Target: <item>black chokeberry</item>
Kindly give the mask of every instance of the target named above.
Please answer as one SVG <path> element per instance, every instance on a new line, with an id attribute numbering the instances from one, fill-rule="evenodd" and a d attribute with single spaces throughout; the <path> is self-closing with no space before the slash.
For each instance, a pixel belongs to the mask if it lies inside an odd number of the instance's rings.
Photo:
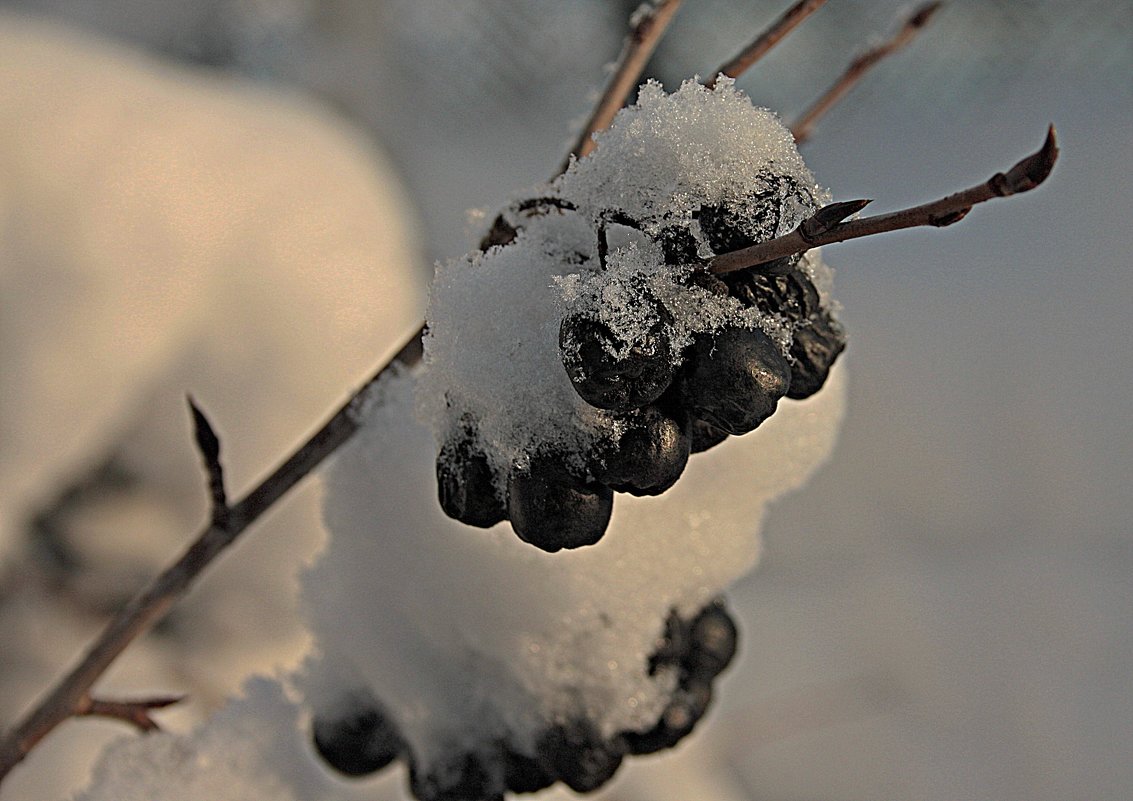
<path id="1" fill-rule="evenodd" d="M 690 453 L 695 454 L 708 450 L 722 442 L 729 436 L 727 432 L 703 420 L 694 418 L 689 421 L 688 432 L 690 443 Z"/>
<path id="2" fill-rule="evenodd" d="M 775 411 L 779 399 L 787 392 L 790 380 L 790 366 L 776 344 L 762 330 L 737 327 L 730 327 L 714 335 L 698 335 L 685 356 L 685 364 L 677 379 L 677 398 L 683 409 L 694 418 L 701 419 L 730 434 L 744 434 L 754 429 Z"/>
<path id="3" fill-rule="evenodd" d="M 509 477 L 508 492 L 508 516 L 515 531 L 521 539 L 549 553 L 595 544 L 604 534 L 612 513 L 613 493 L 607 486 L 574 477 L 565 467 L 561 459 L 549 454 L 532 455 L 529 466 L 513 469 Z"/>
<path id="4" fill-rule="evenodd" d="M 683 684 L 676 689 L 655 726 L 650 730 L 643 732 L 625 732 L 623 737 L 630 754 L 637 755 L 648 754 L 673 747 L 693 730 L 708 709 L 712 698 L 711 682 L 694 680 Z"/>
<path id="5" fill-rule="evenodd" d="M 507 509 L 495 488 L 493 471 L 484 452 L 478 442 L 474 426 L 466 421 L 461 429 L 451 435 L 442 446 L 436 460 L 436 470 L 438 493 L 441 508 L 449 517 L 469 525 L 486 528 L 505 520 Z"/>
<path id="6" fill-rule="evenodd" d="M 565 724 L 553 726 L 537 741 L 537 752 L 546 772 L 553 775 L 573 790 L 580 793 L 590 792 L 602 786 L 612 778 L 622 762 L 626 749 L 625 741 L 619 736 L 609 740 L 604 739 L 591 723 L 583 719 Z"/>
<path id="7" fill-rule="evenodd" d="M 504 801 L 503 779 L 487 769 L 481 759 L 476 754 L 464 753 L 444 762 L 430 766 L 430 770 L 424 773 L 411 761 L 409 775 L 409 785 L 411 793 L 420 801 Z"/>
<path id="8" fill-rule="evenodd" d="M 841 325 L 827 313 L 815 314 L 805 322 L 796 327 L 790 353 L 794 360 L 791 369 L 791 381 L 787 396 L 793 399 L 803 399 L 817 392 L 824 385 L 833 364 L 845 347 L 845 336 Z"/>
<path id="9" fill-rule="evenodd" d="M 646 329 L 627 334 L 616 332 L 603 322 L 582 313 L 568 313 L 561 322 L 559 342 L 564 367 L 578 395 L 593 407 L 624 413 L 655 401 L 671 383 L 676 367 L 677 356 L 667 329 L 673 318 L 661 303 L 643 293 L 641 303 L 651 305 L 656 321 Z"/>
<path id="10" fill-rule="evenodd" d="M 550 775 L 537 759 L 523 754 L 517 753 L 505 747 L 503 752 L 504 768 L 504 779 L 507 790 L 516 793 L 534 793 L 551 786 L 556 780 L 555 776 Z"/>
<path id="11" fill-rule="evenodd" d="M 626 492 L 636 495 L 658 495 L 671 487 L 681 475 L 689 457 L 689 440 L 681 423 L 655 405 L 649 405 L 626 417 L 624 430 L 616 439 L 598 447 L 594 455 L 592 473 L 599 482 L 618 492 Z"/>
<path id="12" fill-rule="evenodd" d="M 768 174 L 763 176 L 766 187 L 749 193 L 745 198 L 717 204 L 707 204 L 698 209 L 697 218 L 702 232 L 713 252 L 718 254 L 741 249 L 778 236 L 783 227 L 797 224 L 817 208 L 812 195 L 790 177 Z M 769 263 L 761 267 L 762 272 L 784 272 L 797 265 L 800 257 L 796 254 Z"/>
<path id="13" fill-rule="evenodd" d="M 791 323 L 797 324 L 821 312 L 819 293 L 810 278 L 801 270 L 796 268 L 783 273 L 768 272 L 762 268 L 755 270 L 741 270 L 721 276 L 730 293 L 748 307 L 755 307 L 765 314 L 781 316 Z"/>
<path id="14" fill-rule="evenodd" d="M 394 723 L 376 706 L 366 700 L 359 700 L 360 707 L 344 716 L 326 717 L 316 716 L 312 725 L 312 739 L 318 752 L 325 762 L 339 772 L 349 776 L 361 776 L 375 772 L 387 766 L 401 753 L 404 745 Z"/>
<path id="15" fill-rule="evenodd" d="M 738 642 L 738 629 L 720 600 L 707 606 L 691 621 L 689 629 L 690 647 L 683 666 L 685 674 L 691 682 L 708 682 L 717 676 L 730 664 L 736 653 Z"/>

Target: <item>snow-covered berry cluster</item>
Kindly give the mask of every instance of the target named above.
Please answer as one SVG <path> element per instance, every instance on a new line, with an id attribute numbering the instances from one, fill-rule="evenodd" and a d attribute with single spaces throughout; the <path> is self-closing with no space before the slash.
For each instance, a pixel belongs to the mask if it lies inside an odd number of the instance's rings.
<path id="1" fill-rule="evenodd" d="M 755 274 L 719 280 L 704 269 L 711 255 L 788 232 L 825 200 L 779 121 L 722 80 L 712 91 L 690 81 L 672 96 L 650 83 L 599 139 L 596 151 L 497 217 L 479 250 L 439 268 L 431 296 L 423 366 L 395 370 L 374 388 L 359 411 L 363 427 L 337 455 L 327 480 L 328 549 L 304 579 L 319 655 L 311 664 L 307 686 L 317 751 L 342 773 L 361 776 L 400 758 L 409 766 L 411 791 L 423 801 L 470 801 L 538 790 L 558 780 L 581 792 L 604 784 L 626 756 L 669 748 L 689 733 L 708 707 L 714 680 L 735 652 L 736 629 L 718 597 L 758 556 L 758 527 L 766 502 L 803 482 L 833 446 L 842 406 L 842 383 L 832 365 L 843 346 L 827 269 L 816 252 L 780 261 Z M 688 457 L 715 445 L 711 457 Z"/>

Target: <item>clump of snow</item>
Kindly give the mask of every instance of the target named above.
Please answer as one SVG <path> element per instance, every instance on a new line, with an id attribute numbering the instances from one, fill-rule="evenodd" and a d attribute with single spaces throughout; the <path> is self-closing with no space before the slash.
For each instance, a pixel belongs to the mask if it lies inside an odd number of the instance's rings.
<path id="1" fill-rule="evenodd" d="M 802 483 L 831 452 L 845 397 L 842 370 L 836 365 L 824 389 L 805 401 L 782 401 L 776 414 L 750 435 L 731 438 L 704 455 L 694 456 L 678 484 L 657 498 L 618 497 L 607 533 L 598 545 L 550 555 L 519 540 L 506 523 L 481 532 L 447 518 L 437 502 L 434 460 L 439 443 L 467 418 L 474 421 L 499 477 L 546 442 L 578 454 L 619 424 L 616 416 L 584 404 L 568 381 L 559 352 L 559 324 L 567 308 L 589 308 L 626 331 L 653 326 L 656 312 L 636 301 L 646 289 L 665 305 L 674 342 L 739 321 L 768 329 L 790 345 L 782 321 L 744 309 L 737 301 L 688 284 L 689 264 L 668 264 L 653 235 L 675 220 L 690 224 L 693 207 L 742 194 L 767 174 L 813 184 L 783 127 L 724 82 L 714 92 L 689 84 L 672 97 L 649 85 L 637 106 L 622 112 L 593 155 L 576 163 L 560 181 L 542 190 L 556 201 L 525 215 L 513 241 L 440 266 L 431 293 L 424 365 L 412 370 L 396 369 L 371 391 L 361 412 L 362 428 L 337 454 L 327 476 L 325 518 L 332 535 L 321 561 L 305 575 L 304 586 L 319 656 L 311 663 L 306 692 L 316 711 L 333 714 L 345 696 L 372 692 L 401 731 L 419 771 L 462 752 L 497 760 L 500 745 L 529 756 L 548 727 L 582 718 L 604 735 L 651 729 L 672 694 L 677 677 L 671 669 L 648 670 L 670 612 L 689 618 L 756 563 L 760 522 L 767 502 Z M 615 201 L 641 222 L 640 236 L 599 254 L 595 227 Z M 816 254 L 803 269 L 826 271 Z"/>
<path id="2" fill-rule="evenodd" d="M 298 706 L 287 698 L 282 687 L 275 681 L 258 677 L 247 682 L 244 693 L 188 735 L 159 732 L 142 736 L 130 735 L 107 746 L 96 765 L 90 785 L 76 797 L 75 801 L 200 801 L 207 798 L 228 801 L 313 801 L 326 796 L 326 775 L 307 746 Z"/>
<path id="3" fill-rule="evenodd" d="M 827 197 L 803 162 L 792 137 L 773 112 L 753 106 L 748 97 L 735 88 L 733 80 L 722 75 L 713 91 L 687 80 L 677 92 L 668 95 L 656 81 L 642 85 L 636 105 L 620 112 L 607 130 L 596 135 L 597 150 L 590 157 L 574 162 L 559 183 L 563 196 L 577 202 L 581 210 L 596 220 L 606 211 L 617 208 L 642 224 L 645 231 L 656 234 L 666 225 L 692 226 L 694 213 L 704 204 L 738 203 L 750 193 L 768 189 L 768 176 L 789 177 L 817 199 Z M 811 212 L 796 207 L 779 222 L 784 234 Z"/>

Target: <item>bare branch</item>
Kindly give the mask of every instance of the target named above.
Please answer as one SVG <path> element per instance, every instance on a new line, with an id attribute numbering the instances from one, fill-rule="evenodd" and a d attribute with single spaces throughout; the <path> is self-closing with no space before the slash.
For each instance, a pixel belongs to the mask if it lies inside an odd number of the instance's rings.
<path id="1" fill-rule="evenodd" d="M 658 4 L 631 18 L 631 29 L 607 86 L 564 163 L 560 166 L 559 173 L 565 171 L 572 157 L 582 158 L 594 149 L 592 135 L 608 127 L 616 114 L 625 104 L 627 98 L 637 82 L 645 66 L 680 5 L 681 0 L 662 0 Z"/>
<path id="2" fill-rule="evenodd" d="M 800 24 L 823 6 L 828 0 L 800 0 L 788 9 L 768 28 L 764 31 L 743 50 L 732 59 L 720 67 L 706 84 L 707 88 L 714 88 L 720 74 L 734 78 L 738 77 L 759 60 Z"/>
<path id="3" fill-rule="evenodd" d="M 197 405 L 192 397 L 188 395 L 187 400 L 194 421 L 194 437 L 203 460 L 206 471 L 208 488 L 211 502 L 211 523 L 221 529 L 227 528 L 231 510 L 228 505 L 222 465 L 220 461 L 220 441 L 207 418 Z"/>
<path id="4" fill-rule="evenodd" d="M 153 719 L 150 713 L 154 710 L 168 707 L 183 700 L 185 696 L 179 695 L 136 700 L 86 699 L 76 712 L 76 716 L 95 716 L 115 719 L 134 726 L 142 732 L 159 731 L 161 727 Z"/>
<path id="5" fill-rule="evenodd" d="M 817 122 L 855 86 L 859 83 L 870 69 L 911 42 L 943 4 L 942 2 L 930 2 L 918 8 L 905 22 L 899 31 L 888 40 L 856 57 L 830 88 L 799 116 L 790 127 L 796 142 L 800 144 L 808 140 Z"/>
<path id="6" fill-rule="evenodd" d="M 90 713 L 90 689 L 129 644 L 159 621 L 186 591 L 196 577 L 250 525 L 351 436 L 358 428 L 357 409 L 365 392 L 396 364 L 408 366 L 419 362 L 422 354 L 421 329 L 414 334 L 391 360 L 374 374 L 310 439 L 296 450 L 273 472 L 243 498 L 229 508 L 226 525 L 221 526 L 212 521 L 178 560 L 163 572 L 119 611 L 79 661 L 0 742 L 0 781 L 30 753 L 31 749 L 57 726 L 72 716 Z M 210 452 L 219 457 L 219 442 L 213 447 L 208 435 L 215 437 L 205 420 L 205 428 L 198 424 L 197 439 L 208 463 Z"/>
<path id="7" fill-rule="evenodd" d="M 997 173 L 983 183 L 929 203 L 885 214 L 844 222 L 840 221 L 866 205 L 869 201 L 850 201 L 828 205 L 803 222 L 792 232 L 750 247 L 717 256 L 709 262 L 709 271 L 718 275 L 749 268 L 816 247 L 866 236 L 920 226 L 944 227 L 959 221 L 977 204 L 999 197 L 1006 197 L 1034 189 L 1048 177 L 1059 155 L 1055 130 L 1052 124 L 1041 148 L 1015 165 L 1005 173 Z"/>

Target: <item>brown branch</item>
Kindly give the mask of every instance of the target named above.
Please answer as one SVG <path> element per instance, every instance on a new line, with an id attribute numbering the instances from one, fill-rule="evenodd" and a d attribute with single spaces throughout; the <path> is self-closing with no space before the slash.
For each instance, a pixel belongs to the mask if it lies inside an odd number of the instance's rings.
<path id="1" fill-rule="evenodd" d="M 917 9 L 905 22 L 899 31 L 888 40 L 856 57 L 831 87 L 800 115 L 790 127 L 796 143 L 800 144 L 808 140 L 817 122 L 853 88 L 857 85 L 871 68 L 881 61 L 900 50 L 915 38 L 941 6 L 943 2 L 930 2 Z"/>
<path id="2" fill-rule="evenodd" d="M 630 20 L 631 29 L 607 86 L 566 159 L 560 167 L 559 173 L 564 172 L 569 165 L 572 157 L 582 158 L 594 149 L 593 134 L 608 127 L 616 114 L 625 104 L 627 98 L 637 82 L 646 64 L 680 5 L 681 0 L 662 0 L 658 4 L 634 15 Z"/>
<path id="3" fill-rule="evenodd" d="M 920 226 L 944 227 L 959 221 L 977 204 L 999 197 L 1006 197 L 1033 189 L 1042 183 L 1050 173 L 1059 155 L 1055 131 L 1052 124 L 1041 148 L 1017 163 L 1007 173 L 997 173 L 983 183 L 932 202 L 886 214 L 842 222 L 847 217 L 864 207 L 869 201 L 850 201 L 828 205 L 787 234 L 743 249 L 719 255 L 709 262 L 709 271 L 718 275 L 749 268 L 816 247 L 866 236 Z"/>
<path id="4" fill-rule="evenodd" d="M 768 28 L 764 31 L 743 50 L 732 59 L 720 67 L 706 84 L 706 88 L 713 89 L 720 74 L 733 78 L 737 78 L 759 60 L 800 24 L 823 6 L 828 0 L 800 0 L 788 9 Z"/>
<path id="5" fill-rule="evenodd" d="M 120 700 L 85 698 L 75 713 L 76 716 L 95 716 L 115 719 L 134 726 L 142 732 L 159 731 L 160 727 L 150 714 L 153 710 L 165 708 L 183 700 L 185 696 L 179 695 L 136 700 Z"/>
<path id="6" fill-rule="evenodd" d="M 77 663 L 0 742 L 0 781 L 25 758 L 32 748 L 57 726 L 72 716 L 91 713 L 90 689 L 126 647 L 163 617 L 202 571 L 248 527 L 353 434 L 358 428 L 357 410 L 365 391 L 381 378 L 394 364 L 412 365 L 421 361 L 423 329 L 415 333 L 392 359 L 380 369 L 305 443 L 296 450 L 274 471 L 243 498 L 229 508 L 226 525 L 221 526 L 212 520 L 191 546 L 171 565 L 120 610 Z M 206 432 L 203 453 L 212 452 Z M 201 445 L 201 431 L 198 427 L 198 445 Z"/>

